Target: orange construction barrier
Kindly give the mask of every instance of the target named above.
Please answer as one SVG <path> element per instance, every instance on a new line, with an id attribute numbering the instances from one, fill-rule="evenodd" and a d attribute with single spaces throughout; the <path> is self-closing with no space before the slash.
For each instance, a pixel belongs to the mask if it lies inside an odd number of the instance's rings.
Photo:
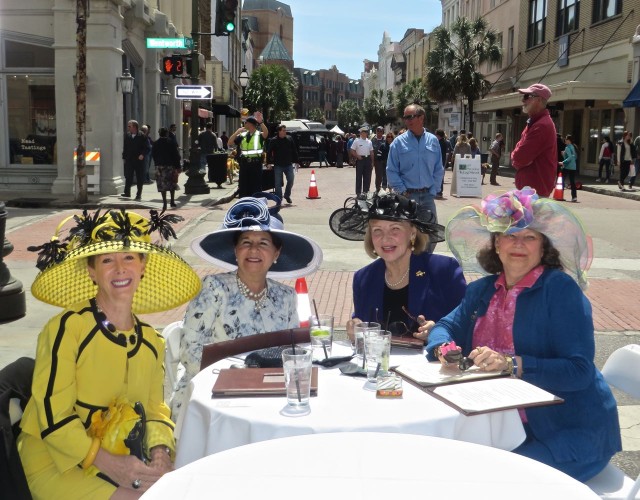
<path id="1" fill-rule="evenodd" d="M 321 198 L 318 193 L 318 190 L 315 175 L 315 170 L 312 170 L 311 173 L 309 189 L 307 199 L 319 199 Z"/>
<path id="2" fill-rule="evenodd" d="M 564 201 L 563 184 L 562 172 L 559 172 L 558 175 L 553 195 L 553 199 L 557 201 Z"/>
<path id="3" fill-rule="evenodd" d="M 311 314 L 310 304 L 307 285 L 305 278 L 303 277 L 296 280 L 295 290 L 297 294 L 297 309 L 299 317 L 300 327 L 305 327 L 310 326 L 309 321 Z"/>

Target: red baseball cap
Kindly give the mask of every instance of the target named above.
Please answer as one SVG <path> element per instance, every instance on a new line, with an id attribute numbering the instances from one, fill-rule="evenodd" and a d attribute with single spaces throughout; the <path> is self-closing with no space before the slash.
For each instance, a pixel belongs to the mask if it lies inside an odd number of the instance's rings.
<path id="1" fill-rule="evenodd" d="M 537 83 L 532 85 L 527 88 L 522 89 L 518 89 L 518 92 L 522 94 L 534 94 L 541 97 L 546 100 L 550 98 L 552 94 L 551 90 L 544 84 Z"/>

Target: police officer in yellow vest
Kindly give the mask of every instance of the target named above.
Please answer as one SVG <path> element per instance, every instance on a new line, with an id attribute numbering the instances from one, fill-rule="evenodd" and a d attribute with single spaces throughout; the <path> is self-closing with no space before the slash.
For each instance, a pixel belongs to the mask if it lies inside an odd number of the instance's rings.
<path id="1" fill-rule="evenodd" d="M 248 117 L 245 122 L 244 127 L 240 127 L 229 139 L 229 142 L 237 145 L 240 149 L 238 191 L 239 197 L 243 197 L 252 196 L 254 193 L 262 191 L 262 164 L 264 141 L 268 135 L 268 130 L 264 122 L 263 117 L 261 112 L 255 112 L 253 116 Z M 257 131 L 258 127 L 260 127 L 260 132 Z"/>

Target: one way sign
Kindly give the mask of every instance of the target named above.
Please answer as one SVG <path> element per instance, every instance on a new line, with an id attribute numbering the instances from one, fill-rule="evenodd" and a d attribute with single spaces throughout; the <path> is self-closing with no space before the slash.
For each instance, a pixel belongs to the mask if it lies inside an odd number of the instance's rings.
<path id="1" fill-rule="evenodd" d="M 175 88 L 175 99 L 201 99 L 203 100 L 208 99 L 212 99 L 213 95 L 213 87 L 210 85 L 177 85 Z"/>

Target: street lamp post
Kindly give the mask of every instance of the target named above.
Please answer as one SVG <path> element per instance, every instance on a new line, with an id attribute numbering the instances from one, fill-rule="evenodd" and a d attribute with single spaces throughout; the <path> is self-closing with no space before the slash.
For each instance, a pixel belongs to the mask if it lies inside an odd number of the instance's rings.
<path id="1" fill-rule="evenodd" d="M 197 143 L 199 122 L 199 104 L 197 99 L 192 99 L 191 104 L 190 131 L 189 168 L 187 172 L 188 179 L 185 185 L 185 194 L 210 194 L 210 189 L 204 180 L 205 172 L 200 172 L 200 149 Z M 199 61 L 200 40 L 199 25 L 199 4 L 198 0 L 192 0 L 192 28 L 193 48 L 191 54 L 191 72 L 190 77 L 192 85 L 197 85 L 199 81 L 200 68 Z"/>
<path id="2" fill-rule="evenodd" d="M 245 92 L 249 82 L 250 78 L 245 65 L 244 67 L 244 64 L 241 72 L 238 78 L 242 91 L 241 101 L 244 106 L 244 104 Z"/>

